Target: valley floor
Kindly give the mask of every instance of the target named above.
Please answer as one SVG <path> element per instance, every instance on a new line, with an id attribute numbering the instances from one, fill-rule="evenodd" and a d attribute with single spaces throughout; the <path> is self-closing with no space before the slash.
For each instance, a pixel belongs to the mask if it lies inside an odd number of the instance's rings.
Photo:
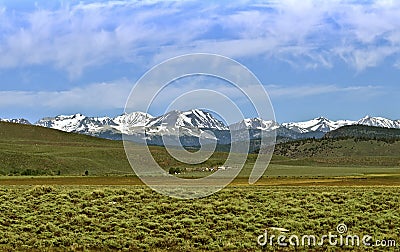
<path id="1" fill-rule="evenodd" d="M 367 186 L 378 187 L 383 186 L 396 187 L 400 187 L 400 174 L 370 174 L 368 175 L 342 176 L 330 177 L 317 176 L 315 177 L 291 177 L 287 176 L 281 177 L 262 177 L 254 186 L 351 186 Z M 8 176 L 0 177 L 0 189 L 2 185 L 17 185 L 57 185 L 72 186 L 76 185 L 89 186 L 139 186 L 144 184 L 138 177 L 100 177 L 54 176 L 16 176 L 12 177 Z M 228 186 L 248 186 L 248 178 L 237 178 Z"/>
<path id="2" fill-rule="evenodd" d="M 255 185 L 272 186 L 400 186 L 400 166 L 393 167 L 365 166 L 333 166 L 270 164 L 263 176 Z M 115 176 L 0 176 L 0 185 L 97 185 L 101 186 L 112 185 L 143 185 L 143 183 L 138 177 L 133 175 L 133 171 L 125 175 Z M 248 185 L 248 179 L 254 164 L 247 163 L 237 177 L 231 184 L 231 186 L 240 185 Z M 212 174 L 209 172 L 195 172 L 185 172 L 177 176 L 188 179 L 192 179 L 206 176 Z"/>
<path id="3" fill-rule="evenodd" d="M 330 233 L 339 236 L 338 225 L 346 225 L 347 231 L 341 234 L 362 237 L 366 235 L 372 236 L 370 245 L 376 245 L 376 241 L 385 241 L 385 246 L 373 246 L 344 244 L 330 245 L 326 240 L 320 245 L 299 244 L 296 251 L 398 251 L 400 247 L 400 213 L 398 209 L 400 202 L 400 186 L 342 186 L 338 187 L 324 186 L 273 186 L 260 183 L 255 186 L 241 186 L 241 180 L 211 196 L 194 200 L 182 200 L 170 198 L 157 193 L 144 186 L 108 185 L 65 185 L 59 184 L 34 186 L 35 179 L 27 178 L 16 178 L 13 185 L 4 185 L 12 180 L 1 180 L 0 193 L 0 251 L 172 251 L 295 251 L 295 246 L 282 247 L 274 240 L 272 244 L 260 245 L 257 241 L 263 241 L 266 229 L 270 239 L 272 235 L 298 236 L 313 235 L 319 238 Z M 289 178 L 279 179 L 270 179 L 280 185 L 289 183 Z M 102 178 L 73 178 L 82 183 L 91 179 L 99 182 Z M 303 185 L 312 185 L 312 180 L 299 179 Z M 32 185 L 22 185 L 25 180 L 30 180 Z M 276 228 L 285 228 L 287 232 L 282 233 Z M 45 178 L 49 181 L 57 181 L 57 178 Z M 122 182 L 124 178 L 113 180 Z"/>

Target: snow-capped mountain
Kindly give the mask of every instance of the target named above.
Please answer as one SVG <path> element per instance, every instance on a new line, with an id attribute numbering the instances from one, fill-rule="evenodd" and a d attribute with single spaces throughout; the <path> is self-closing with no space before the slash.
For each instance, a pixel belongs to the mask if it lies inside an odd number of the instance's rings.
<path id="1" fill-rule="evenodd" d="M 298 122 L 283 123 L 282 126 L 297 132 L 300 133 L 317 132 L 315 131 L 325 132 L 325 133 L 346 125 L 352 125 L 357 123 L 356 121 L 344 120 L 333 121 L 323 117 L 319 117 L 308 121 Z"/>
<path id="2" fill-rule="evenodd" d="M 116 125 L 112 119 L 107 117 L 87 117 L 81 114 L 77 114 L 73 115 L 61 115 L 54 117 L 50 117 L 44 118 L 35 123 L 36 125 L 61 130 L 61 131 L 83 133 L 94 133 L 100 130 L 106 125 Z"/>
<path id="3" fill-rule="evenodd" d="M 200 137 L 208 139 L 210 138 L 215 139 L 215 137 L 203 131 L 203 129 L 220 130 L 224 130 L 228 129 L 223 122 L 216 119 L 209 113 L 198 109 L 187 111 L 172 111 L 158 117 L 154 117 L 144 112 L 135 112 L 121 115 L 114 118 L 104 117 L 88 117 L 82 114 L 68 115 L 61 115 L 54 117 L 49 117 L 39 120 L 36 125 L 60 130 L 62 131 L 80 133 L 107 138 L 116 139 L 121 139 L 121 134 L 130 135 L 136 135 L 139 142 L 145 139 L 157 138 L 156 143 L 160 141 L 158 136 L 165 135 L 172 135 L 187 136 L 199 138 Z"/>
<path id="4" fill-rule="evenodd" d="M 135 112 L 118 116 L 114 118 L 104 117 L 88 117 L 82 114 L 68 115 L 61 115 L 54 117 L 50 117 L 44 118 L 35 123 L 37 125 L 69 132 L 90 133 L 98 131 L 105 127 L 114 129 L 126 134 L 133 132 L 140 127 L 144 127 L 148 130 L 155 130 L 163 128 L 169 128 L 167 129 L 178 128 L 207 129 L 224 130 L 228 129 L 223 122 L 216 119 L 209 113 L 201 110 L 197 109 L 183 112 L 179 111 L 172 111 L 158 117 L 154 117 L 146 113 L 140 112 Z"/>
<path id="5" fill-rule="evenodd" d="M 228 129 L 223 122 L 220 121 L 215 118 L 208 112 L 197 109 L 186 111 L 179 111 L 175 110 L 149 120 L 144 127 L 145 131 L 145 135 L 143 135 L 143 129 L 138 129 L 138 132 L 131 132 L 132 134 L 139 133 L 142 139 L 146 139 L 147 142 L 152 144 L 163 145 L 163 141 L 162 136 L 169 138 L 169 144 L 178 144 L 177 139 L 184 145 L 199 145 L 199 139 L 208 140 L 220 140 L 214 135 L 204 130 L 212 130 L 221 132 Z"/>
<path id="6" fill-rule="evenodd" d="M 400 129 L 400 120 L 392 120 L 381 117 L 376 117 L 366 116 L 358 121 L 357 120 L 357 124 L 363 125 L 380 127 L 389 128 L 395 128 Z"/>
<path id="7" fill-rule="evenodd" d="M 357 121 L 345 120 L 341 120 L 333 121 L 323 117 L 319 117 L 308 121 L 298 122 L 292 122 L 280 124 L 274 121 L 269 121 L 258 118 L 251 118 L 232 124 L 228 127 L 222 122 L 215 118 L 211 113 L 198 109 L 194 109 L 187 111 L 171 111 L 158 117 L 154 117 L 146 113 L 140 112 L 127 113 L 114 118 L 106 117 L 88 117 L 81 114 L 69 115 L 63 115 L 41 119 L 35 124 L 42 126 L 69 132 L 73 132 L 87 134 L 100 137 L 114 139 L 122 139 L 122 134 L 126 136 L 132 136 L 133 141 L 146 142 L 153 144 L 163 144 L 162 136 L 168 136 L 175 140 L 177 135 L 180 140 L 188 145 L 194 145 L 198 143 L 199 138 L 206 139 L 216 139 L 220 143 L 226 144 L 232 141 L 229 129 L 234 131 L 240 138 L 241 135 L 246 136 L 248 131 L 252 140 L 260 137 L 261 131 L 272 133 L 286 139 L 295 139 L 313 137 L 320 138 L 326 133 L 346 125 L 362 124 L 363 125 L 393 128 L 400 128 L 400 120 L 392 120 L 380 117 L 373 117 L 367 116 Z M 14 122 L 24 123 L 22 118 L 20 122 L 14 119 Z M 210 130 L 214 133 L 211 134 L 205 130 Z"/>
<path id="8" fill-rule="evenodd" d="M 112 120 L 114 124 L 110 127 L 118 132 L 129 135 L 134 134 L 134 132 L 136 132 L 138 128 L 142 128 L 148 124 L 150 120 L 152 120 L 154 117 L 147 113 L 141 112 L 134 112 L 130 113 L 126 113 L 122 115 L 116 117 L 112 119 Z"/>
<path id="9" fill-rule="evenodd" d="M 27 120 L 23 118 L 13 119 L 4 119 L 0 118 L 0 121 L 7 122 L 22 124 L 25 124 L 30 125 L 31 123 Z"/>
<path id="10" fill-rule="evenodd" d="M 120 125 L 139 126 L 145 126 L 150 120 L 154 118 L 154 117 L 149 114 L 142 112 L 135 112 L 131 113 L 126 113 L 122 115 L 116 117 L 112 120 L 117 124 Z"/>
<path id="11" fill-rule="evenodd" d="M 118 116 L 114 118 L 106 117 L 88 117 L 84 115 L 80 114 L 70 115 L 61 115 L 54 117 L 50 117 L 44 118 L 36 122 L 35 124 L 41 126 L 56 129 L 63 131 L 70 132 L 82 133 L 97 136 L 101 136 L 106 130 L 109 133 L 122 134 L 120 133 L 128 134 L 136 127 L 140 127 L 145 125 L 147 121 L 154 117 L 150 115 L 142 112 L 132 112 L 134 113 L 125 114 Z"/>
<path id="12" fill-rule="evenodd" d="M 275 130 L 282 126 L 277 123 L 277 122 L 270 120 L 265 120 L 258 118 L 249 118 L 233 124 L 231 124 L 229 128 L 232 130 L 254 129 L 268 131 L 272 130 Z"/>
<path id="13" fill-rule="evenodd" d="M 373 126 L 389 128 L 400 128 L 400 120 L 392 120 L 381 117 L 373 117 L 367 116 L 357 121 L 345 120 L 341 120 L 333 121 L 323 117 L 319 117 L 308 121 L 298 122 L 283 123 L 282 126 L 297 132 L 302 133 L 316 132 L 318 131 L 326 133 L 339 128 L 343 126 L 359 124 L 360 125 Z"/>
<path id="14" fill-rule="evenodd" d="M 202 110 L 196 109 L 191 110 L 182 112 L 177 110 L 171 111 L 161 116 L 155 118 L 149 121 L 145 126 L 147 127 L 180 128 L 178 127 L 192 128 L 205 129 L 228 130 L 227 126 L 222 122 L 216 119 L 208 112 Z"/>

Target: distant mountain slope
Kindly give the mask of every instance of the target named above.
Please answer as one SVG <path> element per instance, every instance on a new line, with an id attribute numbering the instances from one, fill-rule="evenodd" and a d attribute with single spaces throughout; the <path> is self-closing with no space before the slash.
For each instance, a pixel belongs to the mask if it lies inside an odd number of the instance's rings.
<path id="1" fill-rule="evenodd" d="M 358 125 L 351 125 L 347 126 L 344 126 L 335 130 L 329 132 L 325 134 L 324 138 L 340 138 L 351 137 L 355 138 L 376 139 L 396 139 L 396 138 L 400 139 L 400 129 L 390 128 L 385 128 L 372 126 Z"/>
<path id="2" fill-rule="evenodd" d="M 251 129 L 254 130 L 267 130 L 265 131 L 275 130 L 281 127 L 281 125 L 274 121 L 270 120 L 264 120 L 260 118 L 248 118 L 236 123 L 230 125 L 230 129 L 235 130 Z"/>
<path id="3" fill-rule="evenodd" d="M 318 131 L 323 132 L 328 132 L 334 130 L 343 126 L 348 125 L 354 124 L 357 122 L 353 121 L 345 120 L 332 121 L 328 119 L 323 117 L 319 117 L 308 121 L 301 122 L 283 123 L 282 125 L 297 132 L 301 133 L 305 133 Z"/>
<path id="4" fill-rule="evenodd" d="M 103 139 L 80 134 L 64 132 L 57 130 L 31 125 L 26 125 L 4 122 L 0 122 L 0 175 L 83 175 L 87 170 L 89 175 L 133 175 L 132 169 L 127 161 L 122 142 Z M 376 140 L 365 140 L 330 138 L 323 139 L 307 139 L 277 144 L 275 150 L 275 156 L 271 162 L 275 164 L 292 165 L 345 166 L 400 166 L 400 140 L 392 142 Z M 165 168 L 174 167 L 187 167 L 188 165 L 177 161 L 167 153 L 166 148 L 150 146 L 154 158 Z M 211 159 L 197 166 L 201 167 L 210 167 L 222 164 L 229 153 L 217 152 L 212 155 Z M 217 146 L 217 150 L 229 151 L 229 145 Z M 252 147 L 257 147 L 256 140 L 252 140 Z M 255 155 L 250 155 L 249 159 L 254 160 Z"/>
<path id="5" fill-rule="evenodd" d="M 98 131 L 102 127 L 106 125 L 116 125 L 113 120 L 107 117 L 87 117 L 81 114 L 74 114 L 76 115 L 64 116 L 62 115 L 51 118 L 44 118 L 38 121 L 36 124 L 37 125 L 60 130 L 67 132 L 88 133 L 92 133 Z"/>
<path id="6" fill-rule="evenodd" d="M 82 175 L 86 171 L 91 175 L 122 174 L 132 174 L 132 170 L 127 161 L 125 153 L 121 142 L 108 140 L 75 133 L 69 133 L 53 129 L 30 125 L 26 125 L 4 122 L 0 122 L 0 175 L 14 174 L 15 175 Z"/>
<path id="7" fill-rule="evenodd" d="M 14 123 L 25 124 L 30 125 L 31 123 L 27 120 L 23 118 L 13 119 L 4 119 L 0 118 L 0 122 L 9 122 Z"/>
<path id="8" fill-rule="evenodd" d="M 333 121 L 323 117 L 319 117 L 308 121 L 283 123 L 282 126 L 300 133 L 304 133 L 320 131 L 326 133 L 344 126 L 351 125 L 361 125 L 381 127 L 388 128 L 400 128 L 400 120 L 392 120 L 381 117 L 375 117 L 367 116 L 357 121 L 345 120 L 341 120 Z"/>
<path id="9" fill-rule="evenodd" d="M 132 113 L 126 113 L 118 116 L 112 119 L 113 123 L 111 127 L 115 129 L 124 134 L 130 134 L 134 128 L 139 127 L 144 127 L 148 122 L 154 118 L 154 117 L 147 113 L 141 112 L 134 112 Z"/>
<path id="10" fill-rule="evenodd" d="M 287 157 L 279 163 L 290 165 L 307 165 L 330 166 L 359 166 L 362 173 L 364 166 L 383 166 L 396 167 L 400 166 L 400 140 L 391 141 L 377 140 L 373 140 L 350 138 L 345 139 L 339 138 L 325 138 L 321 139 L 306 139 L 282 143 L 276 145 L 274 154 L 278 156 Z"/>
<path id="11" fill-rule="evenodd" d="M 366 116 L 358 121 L 357 124 L 361 125 L 372 126 L 387 128 L 391 128 L 400 129 L 400 120 L 392 120 L 381 117 L 376 117 Z"/>
<path id="12" fill-rule="evenodd" d="M 97 175 L 101 176 L 108 175 L 134 175 L 133 171 L 127 159 L 122 142 L 109 140 L 76 133 L 65 132 L 53 129 L 31 125 L 27 125 L 5 122 L 0 122 L 0 175 L 76 175 L 81 176 L 87 171 L 89 175 Z M 181 163 L 169 155 L 165 148 L 161 147 L 149 146 L 154 158 L 165 169 L 172 167 L 187 167 L 187 164 Z M 226 159 L 227 153 L 220 153 L 216 152 L 208 161 L 197 166 L 209 166 L 207 167 L 222 165 Z M 145 146 L 136 145 L 140 149 Z"/>
<path id="13" fill-rule="evenodd" d="M 34 124 L 41 126 L 60 130 L 68 132 L 74 132 L 95 135 L 106 128 L 109 129 L 115 129 L 121 132 L 128 133 L 131 127 L 140 127 L 145 125 L 149 120 L 153 118 L 151 115 L 141 112 L 132 112 L 134 113 L 120 115 L 114 118 L 106 117 L 88 117 L 84 115 L 80 114 L 70 115 L 61 115 L 54 117 L 49 117 L 41 119 Z"/>
<path id="14" fill-rule="evenodd" d="M 182 127 L 191 128 L 206 129 L 227 130 L 228 128 L 224 123 L 220 121 L 215 118 L 208 112 L 202 110 L 196 109 L 186 111 L 176 111 L 178 110 L 171 111 L 161 116 L 154 118 L 148 122 L 145 126 L 150 128 L 151 127 L 156 127 L 175 128 Z"/>
<path id="15" fill-rule="evenodd" d="M 319 138 L 323 137 L 325 133 L 331 132 L 344 126 L 353 125 L 362 125 L 375 126 L 389 128 L 400 128 L 400 120 L 392 120 L 380 117 L 373 117 L 367 116 L 357 121 L 343 120 L 333 121 L 323 117 L 319 117 L 308 121 L 298 122 L 292 122 L 280 124 L 272 120 L 264 120 L 260 118 L 248 118 L 232 124 L 229 127 L 206 111 L 198 109 L 193 109 L 188 111 L 179 111 L 175 110 L 159 116 L 155 117 L 143 112 L 134 112 L 117 116 L 113 118 L 109 117 L 89 117 L 81 114 L 69 115 L 62 115 L 54 117 L 48 117 L 40 120 L 35 124 L 45 127 L 62 130 L 63 131 L 80 133 L 98 137 L 116 140 L 122 140 L 122 136 L 129 136 L 130 140 L 142 143 L 148 143 L 152 145 L 164 145 L 163 137 L 168 140 L 168 144 L 173 145 L 177 145 L 192 146 L 199 145 L 200 139 L 205 143 L 217 140 L 218 144 L 230 144 L 231 141 L 242 141 L 249 133 L 250 139 L 255 139 L 260 138 L 262 132 L 272 135 L 276 135 L 279 142 L 299 139 L 312 138 Z M 30 123 L 23 119 L 3 119 L 3 120 L 20 123 Z M 233 131 L 236 137 L 232 138 L 229 129 Z"/>
<path id="16" fill-rule="evenodd" d="M 110 144 L 114 142 L 109 140 L 89 136 L 87 135 L 75 133 L 69 133 L 59 130 L 46 128 L 33 125 L 20 124 L 5 122 L 0 122 L 0 140 L 3 141 L 17 140 L 24 141 L 52 142 L 58 142 L 69 143 L 80 142 L 90 144 L 100 144 L 108 143 Z"/>

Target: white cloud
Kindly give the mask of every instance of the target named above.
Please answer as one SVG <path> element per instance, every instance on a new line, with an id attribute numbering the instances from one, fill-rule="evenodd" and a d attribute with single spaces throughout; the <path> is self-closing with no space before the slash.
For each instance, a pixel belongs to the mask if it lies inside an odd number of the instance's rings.
<path id="1" fill-rule="evenodd" d="M 360 49 L 352 47 L 344 48 L 338 48 L 335 50 L 346 63 L 353 66 L 356 70 L 361 71 L 369 67 L 374 67 L 378 65 L 384 61 L 388 56 L 398 53 L 400 49 L 400 45 L 396 46 L 386 46 L 376 47 L 376 46 L 368 48 Z"/>
<path id="2" fill-rule="evenodd" d="M 400 60 L 397 60 L 393 65 L 394 67 L 400 70 Z"/>
<path id="3" fill-rule="evenodd" d="M 11 110 L 22 111 L 34 111 L 35 115 L 42 117 L 63 113 L 88 113 L 93 116 L 112 115 L 112 113 L 122 113 L 129 95 L 134 84 L 126 80 L 119 80 L 107 83 L 96 83 L 82 87 L 72 88 L 68 90 L 52 91 L 0 91 L 0 110 L 5 111 Z M 210 77 L 188 79 L 179 83 L 173 83 L 162 91 L 155 99 L 149 112 L 154 115 L 159 115 L 165 112 L 170 105 L 175 105 L 177 109 L 185 110 L 199 107 L 212 110 L 223 115 L 226 121 L 231 122 L 237 121 L 239 115 L 233 112 L 228 102 L 223 103 L 222 97 L 229 99 L 243 112 L 245 117 L 253 117 L 258 116 L 254 108 L 255 104 L 265 104 L 265 98 L 260 92 L 259 86 L 247 85 L 247 97 L 238 89 L 224 81 Z M 290 102 L 297 100 L 311 99 L 323 95 L 328 95 L 334 99 L 345 96 L 356 99 L 365 98 L 382 94 L 381 87 L 370 85 L 366 86 L 310 85 L 266 85 L 265 89 L 272 100 Z M 143 95 L 138 95 L 139 99 L 134 101 L 135 107 L 129 107 L 128 112 L 135 111 L 145 111 L 148 92 L 143 89 Z M 183 95 L 179 102 L 173 104 L 173 100 Z M 264 105 L 261 109 L 269 109 Z M 215 93 L 211 95 L 210 91 Z"/>
<path id="4" fill-rule="evenodd" d="M 333 94 L 337 93 L 348 94 L 354 95 L 361 94 L 375 95 L 380 93 L 381 91 L 379 86 L 368 85 L 366 86 L 349 86 L 327 85 L 315 85 L 293 86 L 269 85 L 265 87 L 272 98 L 282 98 L 286 99 L 291 98 L 301 98 L 321 95 L 328 94 Z"/>
<path id="5" fill-rule="evenodd" d="M 217 53 L 232 57 L 253 57 L 260 56 L 277 58 L 293 65 L 307 68 L 332 67 L 335 58 L 339 57 L 359 71 L 376 66 L 391 56 L 399 54 L 400 40 L 400 1 L 376 1 L 372 3 L 361 3 L 341 1 L 294 1 L 288 0 L 263 2 L 253 1 L 206 4 L 194 1 L 185 2 L 175 1 L 162 2 L 152 1 L 119 1 L 66 4 L 57 9 L 36 8 L 29 12 L 16 12 L 6 7 L 0 7 L 0 68 L 11 68 L 29 65 L 48 65 L 67 71 L 71 77 L 79 77 L 86 68 L 114 62 L 137 62 L 144 58 L 152 63 L 184 53 L 195 52 Z"/>
<path id="6" fill-rule="evenodd" d="M 69 6 L 56 10 L 45 10 L 37 9 L 29 13 L 21 13 L 15 18 L 10 12 L 8 16 L 9 22 L 14 22 L 13 29 L 0 35 L 0 51 L 2 55 L 0 62 L 0 67 L 5 68 L 39 64 L 51 64 L 68 72 L 71 77 L 79 76 L 85 67 L 100 65 L 114 61 L 132 59 L 145 49 L 164 40 L 168 42 L 167 37 L 172 35 L 170 31 L 153 27 L 152 20 L 165 15 L 171 15 L 176 11 L 172 9 L 161 9 L 155 8 L 148 10 L 136 10 L 135 5 L 130 2 L 117 1 L 117 2 L 85 5 L 81 3 L 76 6 Z M 22 27 L 19 23 L 25 23 Z"/>
<path id="7" fill-rule="evenodd" d="M 69 90 L 57 91 L 40 91 L 36 92 L 32 91 L 0 91 L 0 108 L 10 108 L 14 107 L 21 108 L 34 108 L 38 111 L 42 110 L 40 109 L 63 111 L 68 110 L 78 112 L 85 110 L 97 111 L 115 109 L 123 109 L 127 98 L 132 87 L 132 83 L 126 80 L 109 83 L 97 83 L 82 87 L 73 88 Z"/>

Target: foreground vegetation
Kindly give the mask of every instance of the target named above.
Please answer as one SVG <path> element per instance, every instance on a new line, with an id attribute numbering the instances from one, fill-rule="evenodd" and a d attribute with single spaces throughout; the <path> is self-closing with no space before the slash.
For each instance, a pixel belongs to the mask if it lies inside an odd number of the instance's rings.
<path id="1" fill-rule="evenodd" d="M 130 250 L 183 251 L 216 250 L 246 251 L 284 249 L 275 244 L 262 247 L 257 244 L 257 237 L 270 227 L 288 228 L 290 234 L 300 235 L 313 234 L 319 237 L 329 232 L 336 233 L 336 226 L 340 223 L 345 223 L 348 228 L 348 234 L 361 236 L 367 234 L 377 239 L 395 240 L 400 244 L 400 213 L 398 209 L 400 202 L 400 187 L 341 187 L 275 187 L 255 186 L 237 187 L 231 186 L 209 197 L 195 200 L 178 200 L 160 195 L 143 186 L 91 186 L 1 186 L 0 191 L 0 250 L 69 250 L 73 251 L 90 250 Z M 326 251 L 324 250 L 375 251 L 399 250 L 399 245 L 395 247 L 368 248 L 364 246 L 330 247 L 326 244 L 321 247 L 299 247 L 300 250 Z M 285 250 L 294 250 L 293 246 Z M 275 234 L 279 231 L 270 231 Z"/>

